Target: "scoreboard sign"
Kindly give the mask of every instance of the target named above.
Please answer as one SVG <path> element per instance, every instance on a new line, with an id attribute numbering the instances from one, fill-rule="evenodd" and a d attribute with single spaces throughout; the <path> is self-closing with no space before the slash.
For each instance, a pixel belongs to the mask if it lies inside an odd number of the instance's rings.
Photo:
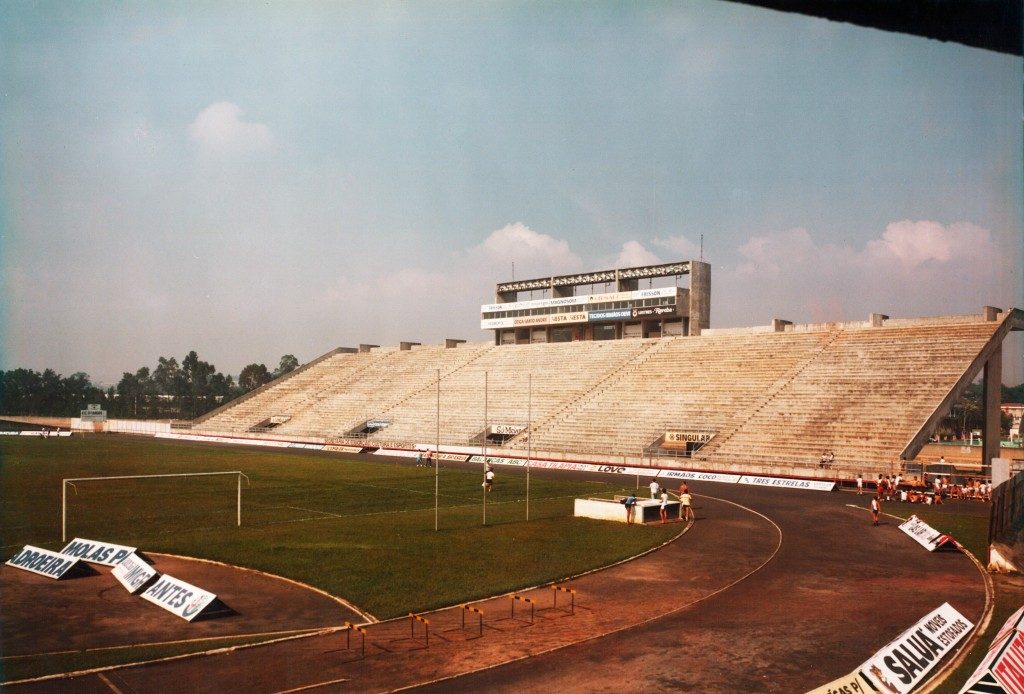
<path id="1" fill-rule="evenodd" d="M 79 559 L 26 544 L 23 549 L 5 564 L 54 579 L 60 579 L 68 575 L 73 567 L 79 564 Z"/>
<path id="2" fill-rule="evenodd" d="M 79 538 L 75 538 L 59 552 L 63 555 L 76 557 L 84 561 L 112 567 L 116 566 L 127 557 L 137 551 L 137 548 Z"/>
<path id="3" fill-rule="evenodd" d="M 112 574 L 129 593 L 135 594 L 145 586 L 153 579 L 159 575 L 152 567 L 133 552 L 114 567 Z"/>
<path id="4" fill-rule="evenodd" d="M 193 620 L 216 599 L 215 595 L 174 577 L 164 574 L 152 585 L 141 594 L 144 599 L 188 621 Z"/>
<path id="5" fill-rule="evenodd" d="M 97 404 L 89 404 L 86 409 L 80 411 L 80 420 L 88 422 L 103 422 L 107 421 L 107 415 L 106 411 L 101 409 L 101 405 Z"/>

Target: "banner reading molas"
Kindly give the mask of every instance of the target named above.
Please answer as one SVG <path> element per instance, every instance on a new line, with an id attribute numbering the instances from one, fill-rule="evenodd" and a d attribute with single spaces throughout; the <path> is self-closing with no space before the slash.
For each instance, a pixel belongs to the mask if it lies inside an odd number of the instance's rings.
<path id="1" fill-rule="evenodd" d="M 71 557 L 76 557 L 84 561 L 114 567 L 131 554 L 137 551 L 137 548 L 79 538 L 73 538 L 59 553 Z"/>

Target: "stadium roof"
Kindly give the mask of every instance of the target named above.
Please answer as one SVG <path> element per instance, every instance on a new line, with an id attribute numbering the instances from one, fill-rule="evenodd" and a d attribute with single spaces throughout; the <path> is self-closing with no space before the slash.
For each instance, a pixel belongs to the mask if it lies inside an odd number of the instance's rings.
<path id="1" fill-rule="evenodd" d="M 1017 0 L 729 0 L 734 2 L 829 19 L 887 31 L 911 34 L 1009 54 L 1022 55 L 1022 3 Z"/>

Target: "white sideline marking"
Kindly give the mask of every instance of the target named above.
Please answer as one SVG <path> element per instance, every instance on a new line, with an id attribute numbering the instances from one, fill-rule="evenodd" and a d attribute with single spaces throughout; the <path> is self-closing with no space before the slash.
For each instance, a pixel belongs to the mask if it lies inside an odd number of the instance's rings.
<path id="1" fill-rule="evenodd" d="M 275 694 L 291 694 L 293 693 L 326 686 L 349 681 L 349 678 L 341 678 L 333 680 L 318 683 L 281 691 L 275 692 Z"/>
<path id="2" fill-rule="evenodd" d="M 104 682 L 115 694 L 123 694 L 123 692 L 117 687 L 101 672 L 97 673 L 98 678 Z"/>

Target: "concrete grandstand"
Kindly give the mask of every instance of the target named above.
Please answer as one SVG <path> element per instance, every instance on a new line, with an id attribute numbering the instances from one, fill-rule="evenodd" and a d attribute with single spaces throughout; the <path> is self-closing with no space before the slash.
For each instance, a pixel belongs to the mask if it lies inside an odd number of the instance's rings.
<path id="1" fill-rule="evenodd" d="M 899 319 L 874 313 L 864 322 L 799 325 L 776 319 L 770 326 L 735 329 L 705 328 L 695 335 L 516 345 L 448 340 L 445 345 L 339 348 L 193 423 L 194 432 L 305 440 L 370 448 L 465 450 L 486 447 L 490 455 L 568 460 L 800 476 L 846 476 L 899 471 L 903 462 L 913 460 L 965 387 L 983 373 L 987 387 L 987 440 L 996 442 L 982 454 L 985 461 L 997 456 L 1001 343 L 1010 330 L 1024 330 L 1024 312 L 987 307 L 978 315 Z M 823 471 L 818 462 L 824 449 L 835 451 L 834 467 Z"/>

